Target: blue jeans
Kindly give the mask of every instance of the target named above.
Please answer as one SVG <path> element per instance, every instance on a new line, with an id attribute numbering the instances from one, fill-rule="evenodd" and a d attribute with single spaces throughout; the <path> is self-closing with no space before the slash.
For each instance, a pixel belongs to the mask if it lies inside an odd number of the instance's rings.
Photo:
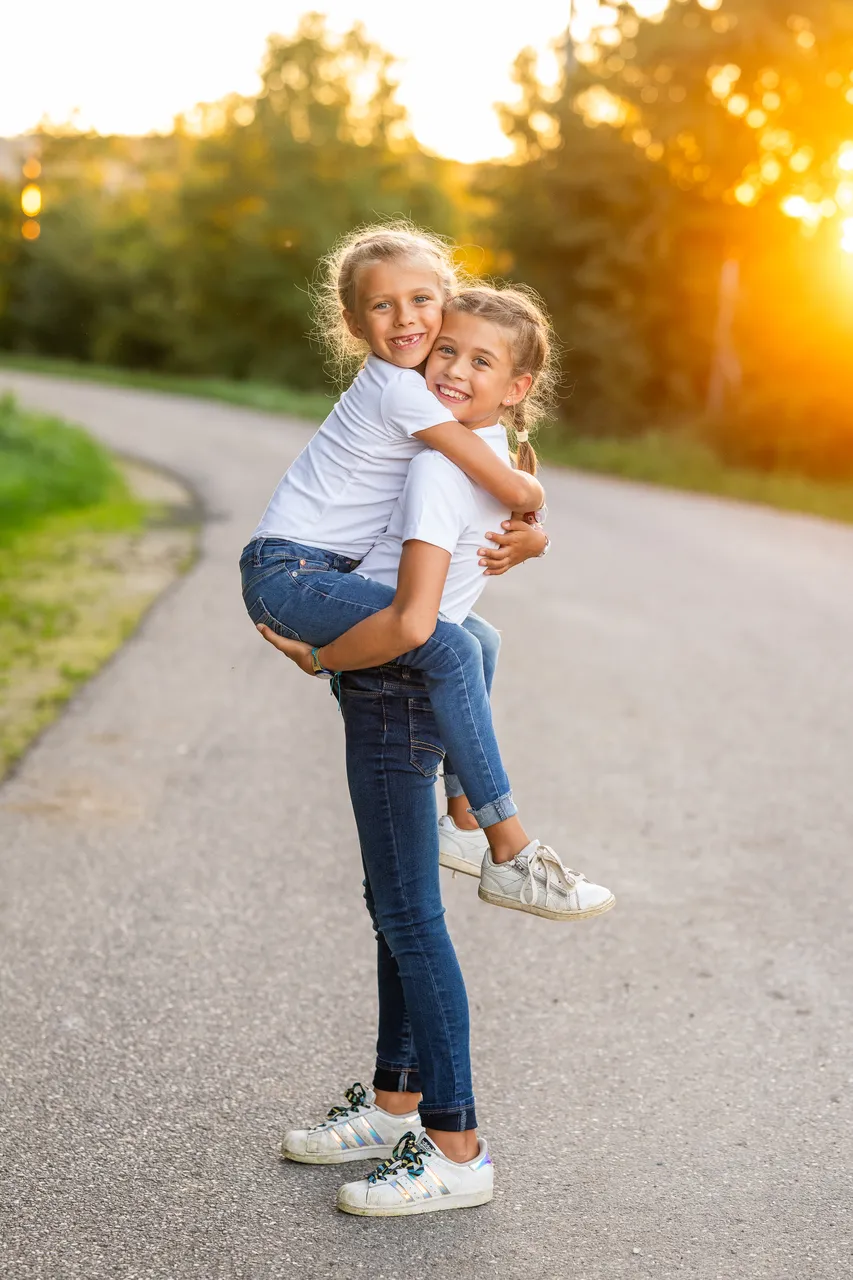
<path id="1" fill-rule="evenodd" d="M 244 601 L 253 623 L 263 623 L 280 635 L 322 646 L 331 642 L 364 618 L 387 607 L 394 599 L 394 589 L 350 572 L 358 562 L 332 553 L 274 538 L 258 538 L 247 544 L 240 561 Z M 477 638 L 458 625 L 440 619 L 428 643 L 397 658 L 397 664 L 420 670 L 442 738 L 480 827 L 487 827 L 517 813 L 493 728 L 490 704 L 484 676 L 483 650 Z"/>
<path id="2" fill-rule="evenodd" d="M 471 1074 L 468 1001 L 461 970 L 446 927 L 440 890 L 435 782 L 443 751 L 427 690 L 418 671 L 397 664 L 345 674 L 341 682 L 341 704 L 345 722 L 348 783 L 360 841 L 365 877 L 365 897 L 376 935 L 379 1014 L 375 1087 L 392 1091 L 421 1090 L 420 1119 L 426 1127 L 457 1132 L 477 1127 Z"/>
<path id="3" fill-rule="evenodd" d="M 490 699 L 501 642 L 500 633 L 489 623 L 472 611 L 461 625 L 478 640 L 481 648 L 484 680 L 487 693 Z M 464 795 L 465 791 L 448 754 L 444 762 L 444 785 L 446 797 L 452 798 Z"/>

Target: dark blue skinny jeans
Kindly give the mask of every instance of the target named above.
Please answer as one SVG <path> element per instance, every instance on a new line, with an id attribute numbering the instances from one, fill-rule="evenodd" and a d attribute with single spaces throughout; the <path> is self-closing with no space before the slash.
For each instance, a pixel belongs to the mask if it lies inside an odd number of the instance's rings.
<path id="1" fill-rule="evenodd" d="M 463 977 L 445 922 L 440 890 L 435 780 L 444 753 L 427 690 L 417 670 L 396 665 L 344 674 L 341 681 L 341 705 L 345 723 L 348 784 L 359 835 L 365 876 L 365 897 L 376 934 L 379 1014 L 375 1087 L 395 1091 L 421 1091 L 420 1118 L 425 1127 L 456 1132 L 477 1127 L 471 1074 L 468 1003 Z"/>

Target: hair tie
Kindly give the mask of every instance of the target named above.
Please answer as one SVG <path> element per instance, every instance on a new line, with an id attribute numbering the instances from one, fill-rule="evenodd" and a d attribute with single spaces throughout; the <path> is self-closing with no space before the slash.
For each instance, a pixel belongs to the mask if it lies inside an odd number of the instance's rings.
<path id="1" fill-rule="evenodd" d="M 527 443 L 529 438 L 529 433 L 527 429 L 516 431 L 516 439 L 519 444 Z"/>

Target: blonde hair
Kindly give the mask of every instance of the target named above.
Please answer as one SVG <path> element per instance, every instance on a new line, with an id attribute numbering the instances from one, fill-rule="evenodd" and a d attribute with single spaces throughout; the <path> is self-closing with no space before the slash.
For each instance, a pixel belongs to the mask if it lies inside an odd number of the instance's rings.
<path id="1" fill-rule="evenodd" d="M 354 312 L 357 300 L 358 275 L 362 269 L 379 262 L 416 261 L 427 263 L 436 276 L 443 293 L 443 306 L 460 283 L 450 243 L 438 235 L 424 230 L 404 218 L 365 226 L 344 235 L 321 261 L 312 291 L 312 338 L 326 352 L 328 370 L 339 384 L 343 385 L 353 374 L 365 356 L 366 343 L 349 332 L 343 312 Z"/>
<path id="2" fill-rule="evenodd" d="M 526 433 L 554 412 L 559 378 L 558 352 L 550 320 L 537 294 L 525 286 L 498 287 L 490 285 L 479 285 L 461 289 L 447 304 L 447 313 L 459 312 L 480 317 L 506 330 L 510 338 L 513 377 L 530 374 L 533 380 L 525 396 L 503 414 L 514 433 Z M 519 469 L 535 475 L 537 467 L 536 453 L 525 437 L 518 442 L 516 460 Z"/>

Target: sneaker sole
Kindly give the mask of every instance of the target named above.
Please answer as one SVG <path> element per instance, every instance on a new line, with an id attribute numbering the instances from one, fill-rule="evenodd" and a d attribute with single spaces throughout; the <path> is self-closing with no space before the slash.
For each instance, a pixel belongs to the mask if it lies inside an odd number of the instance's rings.
<path id="1" fill-rule="evenodd" d="M 440 865 L 452 870 L 452 871 L 470 875 L 479 878 L 481 874 L 481 863 L 474 863 L 458 855 L 448 852 L 440 851 L 439 857 Z"/>
<path id="2" fill-rule="evenodd" d="M 483 1191 L 464 1195 L 452 1195 L 439 1197 L 432 1200 L 425 1200 L 408 1205 L 374 1207 L 370 1206 L 360 1207 L 337 1201 L 337 1209 L 343 1212 L 359 1216 L 407 1216 L 452 1209 L 474 1207 L 488 1203 L 493 1199 L 493 1187 Z"/>
<path id="3" fill-rule="evenodd" d="M 302 1154 L 293 1153 L 282 1147 L 280 1159 L 301 1163 L 320 1165 L 331 1165 L 342 1164 L 356 1161 L 381 1160 L 388 1158 L 393 1153 L 393 1145 L 383 1145 L 366 1148 L 356 1148 L 345 1151 L 315 1154 L 314 1153 Z"/>
<path id="4" fill-rule="evenodd" d="M 610 898 L 600 905 L 582 911 L 562 912 L 530 904 L 526 904 L 518 900 L 495 894 L 480 886 L 478 897 L 491 905 L 523 912 L 552 920 L 571 921 L 589 918 L 603 914 L 610 910 L 615 904 L 615 896 L 611 894 Z"/>

